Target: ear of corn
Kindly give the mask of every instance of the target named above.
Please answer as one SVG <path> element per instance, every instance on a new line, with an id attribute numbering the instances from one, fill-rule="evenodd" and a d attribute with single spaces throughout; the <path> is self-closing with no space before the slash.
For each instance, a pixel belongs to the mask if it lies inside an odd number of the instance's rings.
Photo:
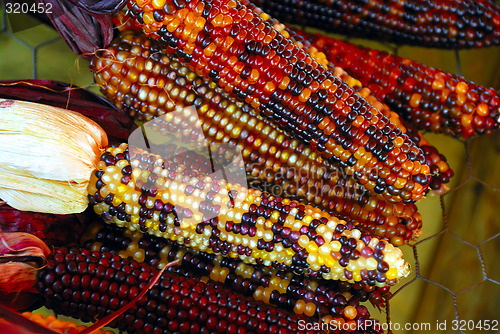
<path id="1" fill-rule="evenodd" d="M 182 131 L 182 136 L 226 144 L 242 153 L 248 175 L 254 178 L 253 184 L 271 190 L 273 185 L 277 185 L 279 191 L 267 191 L 280 196 L 292 196 L 337 215 L 341 218 L 361 224 L 366 231 L 387 239 L 397 246 L 416 236 L 416 232 L 421 226 L 421 219 L 414 204 L 394 204 L 377 197 L 370 197 L 367 189 L 340 170 L 328 164 L 314 152 L 295 139 L 287 139 L 287 135 L 282 129 L 256 115 L 252 107 L 237 102 L 209 80 L 197 75 L 179 62 L 153 47 L 147 49 L 148 41 L 144 35 L 128 31 L 123 33 L 102 54 L 92 60 L 91 67 L 102 92 L 119 107 L 124 109 L 138 120 L 145 121 L 162 115 L 163 120 L 160 124 L 169 136 Z M 398 118 L 388 113 L 391 122 L 399 122 Z M 183 113 L 173 112 L 179 108 L 184 108 Z M 178 143 L 184 142 L 183 138 L 179 138 Z M 121 83 L 117 88 L 113 83 Z M 399 123 L 398 128 L 405 128 Z"/>
<path id="2" fill-rule="evenodd" d="M 196 250 L 238 258 L 247 263 L 258 264 L 320 276 L 324 278 L 383 285 L 392 284 L 409 273 L 409 267 L 401 257 L 401 251 L 392 245 L 355 228 L 352 223 L 346 223 L 318 209 L 284 198 L 276 197 L 203 175 L 196 170 L 139 150 L 131 153 L 125 143 L 115 148 L 109 148 L 103 154 L 89 185 L 89 198 L 94 207 L 94 211 L 106 221 L 135 230 L 140 230 L 178 242 Z"/>
<path id="3" fill-rule="evenodd" d="M 157 283 L 134 305 L 108 325 L 130 333 L 164 333 L 168 332 L 201 333 L 293 333 L 298 331 L 299 320 L 309 323 L 304 317 L 280 310 L 227 289 L 221 284 L 185 277 L 164 271 Z M 48 265 L 39 271 L 36 286 L 47 307 L 62 315 L 67 315 L 85 321 L 92 321 L 110 314 L 129 302 L 145 288 L 156 270 L 152 267 L 105 252 L 93 252 L 77 249 L 56 248 L 47 259 Z M 316 333 L 307 329 L 304 333 Z"/>
<path id="4" fill-rule="evenodd" d="M 443 133 L 457 137 L 468 138 L 475 134 L 490 134 L 500 126 L 500 97 L 494 89 L 475 84 L 460 76 L 429 67 L 407 58 L 398 57 L 377 50 L 358 47 L 353 44 L 322 35 L 316 34 L 308 36 L 313 46 L 325 53 L 329 61 L 343 69 L 358 79 L 364 86 L 368 87 L 377 98 L 386 103 L 404 119 L 418 128 L 434 132 Z"/>
<path id="5" fill-rule="evenodd" d="M 384 307 L 384 296 L 389 298 L 388 287 L 378 288 L 364 286 L 337 281 L 325 281 L 263 267 L 247 265 L 237 260 L 193 251 L 164 239 L 144 234 L 138 231 L 133 232 L 109 225 L 96 228 L 85 243 L 85 247 L 94 251 L 104 252 L 109 251 L 118 252 L 122 258 L 132 257 L 138 261 L 161 267 L 172 261 L 179 261 L 179 265 L 166 270 L 191 277 L 205 277 L 224 284 L 227 288 L 277 306 L 286 310 L 318 319 L 328 315 L 336 321 L 357 322 L 361 319 L 370 316 L 368 310 L 361 303 L 369 300 L 378 308 Z"/>
<path id="6" fill-rule="evenodd" d="M 378 39 L 384 41 L 428 47 L 449 48 L 467 48 L 500 45 L 500 9 L 490 0 L 418 1 L 405 0 L 401 1 L 358 1 L 354 0 L 322 1 L 306 0 L 295 2 L 284 0 L 251 0 L 251 2 L 260 7 L 268 14 L 286 23 L 315 27 L 330 32 L 362 37 Z"/>
<path id="7" fill-rule="evenodd" d="M 142 25 L 145 33 L 161 41 L 172 55 L 186 62 L 196 73 L 210 78 L 226 91 L 245 101 L 265 116 L 316 151 L 326 160 L 343 168 L 347 174 L 355 176 L 368 189 L 374 193 L 383 193 L 389 198 L 397 196 L 406 203 L 420 199 L 430 183 L 429 170 L 421 150 L 412 143 L 406 135 L 378 111 L 356 95 L 350 88 L 262 18 L 265 14 L 259 14 L 253 6 L 243 5 L 236 1 L 219 0 L 208 4 L 202 1 L 193 1 L 180 5 L 168 2 L 129 2 L 131 15 Z M 364 170 L 380 170 L 379 176 L 363 177 L 358 174 Z"/>
<path id="8" fill-rule="evenodd" d="M 28 102 L 0 99 L 0 198 L 18 210 L 64 214 L 84 211 L 88 205 L 86 189 L 90 178 L 102 149 L 107 145 L 107 137 L 103 130 L 92 121 L 77 113 L 62 109 Z"/>

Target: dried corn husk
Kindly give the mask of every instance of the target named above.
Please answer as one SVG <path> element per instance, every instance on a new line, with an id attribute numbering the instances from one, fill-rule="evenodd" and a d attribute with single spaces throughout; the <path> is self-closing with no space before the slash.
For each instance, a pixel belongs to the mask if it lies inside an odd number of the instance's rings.
<path id="1" fill-rule="evenodd" d="M 94 170 L 103 149 L 108 143 L 106 134 L 96 123 L 77 113 L 64 109 L 23 101 L 0 99 L 0 198 L 13 207 L 19 210 L 61 214 L 75 213 L 84 211 L 88 205 L 87 194 L 87 187 L 91 174 Z"/>

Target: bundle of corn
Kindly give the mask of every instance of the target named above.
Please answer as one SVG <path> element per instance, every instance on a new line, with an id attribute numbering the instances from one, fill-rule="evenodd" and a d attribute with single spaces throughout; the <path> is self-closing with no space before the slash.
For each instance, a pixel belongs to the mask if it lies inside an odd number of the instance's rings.
<path id="1" fill-rule="evenodd" d="M 421 218 L 414 204 L 391 203 L 378 197 L 371 197 L 364 186 L 338 169 L 326 163 L 318 154 L 294 139 L 289 139 L 283 130 L 257 115 L 251 107 L 237 102 L 209 80 L 197 75 L 179 62 L 166 55 L 164 51 L 141 34 L 129 31 L 120 34 L 105 51 L 92 59 L 91 66 L 96 80 L 105 96 L 138 120 L 143 121 L 163 115 L 157 131 L 168 131 L 169 136 L 181 132 L 183 136 L 227 144 L 230 149 L 240 151 L 245 161 L 247 174 L 268 183 L 282 187 L 279 195 L 293 196 L 360 225 L 367 231 L 389 240 L 396 245 L 400 245 L 417 236 L 421 223 Z M 390 121 L 398 122 L 397 116 Z"/>
<path id="2" fill-rule="evenodd" d="M 166 2 L 129 2 L 131 15 L 142 25 L 145 33 L 163 42 L 168 52 L 186 62 L 196 73 L 210 78 L 226 91 L 245 101 L 265 116 L 316 151 L 326 160 L 344 169 L 348 175 L 352 175 L 371 191 L 384 194 L 391 201 L 396 197 L 406 202 L 418 200 L 428 188 L 430 171 L 422 152 L 415 144 L 382 114 L 363 100 L 350 88 L 262 18 L 255 8 L 238 2 L 220 0 L 209 4 L 202 1 L 192 1 L 188 3 Z M 359 175 L 361 170 L 379 169 L 378 175 Z"/>

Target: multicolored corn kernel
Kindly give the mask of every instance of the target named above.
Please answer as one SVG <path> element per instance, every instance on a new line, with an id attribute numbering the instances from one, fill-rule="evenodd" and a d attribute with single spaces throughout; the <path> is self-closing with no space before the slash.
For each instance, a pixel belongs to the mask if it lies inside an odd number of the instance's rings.
<path id="1" fill-rule="evenodd" d="M 409 266 L 402 258 L 402 252 L 391 244 L 358 229 L 351 223 L 347 223 L 319 209 L 285 198 L 276 197 L 208 176 L 179 164 L 139 150 L 130 154 L 126 143 L 116 147 L 110 147 L 104 152 L 90 181 L 88 190 L 90 202 L 96 212 L 106 221 L 175 241 L 196 250 L 237 258 L 247 263 L 258 264 L 324 278 L 382 286 L 394 284 L 399 279 L 409 274 Z"/>
<path id="2" fill-rule="evenodd" d="M 329 61 L 342 68 L 360 81 L 364 86 L 369 88 L 376 97 L 387 104 L 405 120 L 419 129 L 440 133 L 463 138 L 468 138 L 476 134 L 490 134 L 498 128 L 500 123 L 500 97 L 494 89 L 475 84 L 458 75 L 445 72 L 429 67 L 407 58 L 397 57 L 381 51 L 359 47 L 347 42 L 317 34 L 309 35 L 312 45 L 325 53 Z"/>
<path id="3" fill-rule="evenodd" d="M 309 323 L 304 317 L 280 310 L 227 289 L 221 284 L 185 277 L 165 271 L 154 286 L 130 308 L 107 325 L 129 333 L 165 333 L 170 332 L 193 333 L 293 333 L 298 331 L 299 320 Z M 107 316 L 133 300 L 148 284 L 158 269 L 106 252 L 102 253 L 76 248 L 56 248 L 47 260 L 47 265 L 39 271 L 36 286 L 45 305 L 59 314 L 70 316 L 83 321 L 90 321 Z"/>
<path id="4" fill-rule="evenodd" d="M 205 277 L 224 284 L 227 288 L 295 313 L 313 317 L 317 320 L 327 315 L 331 316 L 337 321 L 359 321 L 370 316 L 368 310 L 359 303 L 370 300 L 379 309 L 384 307 L 385 303 L 384 297 L 389 297 L 388 287 L 372 287 L 338 281 L 328 281 L 306 277 L 288 272 L 280 272 L 270 268 L 248 265 L 234 259 L 194 251 L 164 239 L 152 236 L 136 231 L 124 230 L 111 225 L 96 227 L 85 243 L 85 247 L 94 251 L 104 252 L 108 251 L 117 252 L 123 258 L 132 257 L 136 260 L 161 268 L 169 262 L 177 260 L 180 265 L 166 269 L 171 272 L 192 277 Z M 348 306 L 352 307 L 356 310 L 354 318 L 345 316 L 352 310 Z"/>
<path id="5" fill-rule="evenodd" d="M 500 45 L 500 9 L 490 0 L 415 1 L 406 0 L 372 1 L 343 0 L 321 1 L 306 0 L 295 2 L 284 0 L 249 0 L 260 7 L 268 14 L 286 23 L 315 27 L 330 32 L 375 39 L 403 44 L 442 48 L 469 48 Z"/>
<path id="6" fill-rule="evenodd" d="M 283 130 L 256 114 L 251 106 L 236 101 L 212 82 L 194 73 L 178 61 L 152 48 L 144 48 L 148 40 L 144 35 L 130 31 L 121 33 L 106 50 L 103 54 L 93 59 L 91 65 L 95 79 L 108 99 L 140 121 L 146 121 L 158 116 L 163 116 L 158 131 L 168 131 L 169 136 L 182 130 L 184 136 L 226 144 L 243 155 L 247 173 L 254 181 L 254 186 L 264 186 L 274 195 L 290 197 L 305 201 L 339 217 L 361 225 L 368 232 L 389 240 L 395 245 L 400 245 L 415 237 L 421 225 L 421 218 L 414 204 L 397 205 L 372 196 L 364 186 L 342 171 L 326 163 L 318 154 L 295 139 L 290 139 Z M 391 123 L 399 123 L 399 115 L 387 113 Z M 126 83 L 120 85 L 119 90 L 109 88 L 109 84 L 114 82 Z M 387 227 L 378 227 L 390 221 Z M 397 127 L 404 129 L 401 123 Z M 176 111 L 185 108 L 181 113 Z"/>
<path id="7" fill-rule="evenodd" d="M 233 0 L 219 0 L 208 3 L 197 0 L 182 4 L 168 1 L 129 1 L 130 15 L 140 24 L 147 35 L 158 40 L 167 47 L 166 51 L 184 62 L 198 74 L 211 78 L 218 86 L 254 107 L 258 112 L 316 151 L 327 161 L 338 166 L 357 179 L 374 194 L 383 194 L 387 199 L 394 200 L 395 196 L 408 203 L 420 199 L 428 188 L 430 170 L 420 149 L 388 119 L 358 96 L 344 83 L 264 19 L 267 15 L 256 10 L 254 6 L 242 4 Z M 378 170 L 380 175 L 364 176 L 359 174 L 372 170 Z"/>

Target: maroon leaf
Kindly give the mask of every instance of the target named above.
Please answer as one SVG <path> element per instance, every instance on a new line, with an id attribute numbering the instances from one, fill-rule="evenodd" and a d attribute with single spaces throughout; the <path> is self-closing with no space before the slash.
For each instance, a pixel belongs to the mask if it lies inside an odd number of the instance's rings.
<path id="1" fill-rule="evenodd" d="M 106 48 L 110 43 L 113 37 L 113 27 L 111 19 L 111 15 L 101 14 L 91 14 L 67 0 L 36 0 L 38 3 L 51 4 L 52 8 L 51 13 L 46 13 L 53 25 L 65 41 L 76 54 L 81 55 L 86 58 L 90 58 L 98 49 Z"/>
<path id="2" fill-rule="evenodd" d="M 77 6 L 82 8 L 88 12 L 93 14 L 104 15 L 116 14 L 119 11 L 125 6 L 127 0 L 69 0 Z"/>
<path id="3" fill-rule="evenodd" d="M 57 107 L 65 108 L 76 111 L 93 120 L 101 126 L 108 135 L 111 142 L 118 142 L 126 140 L 130 134 L 136 127 L 131 118 L 122 111 L 103 98 L 82 88 L 74 87 L 69 84 L 56 81 L 36 79 L 18 81 L 14 80 L 6 81 L 0 81 L 0 98 L 15 99 L 39 103 Z"/>

